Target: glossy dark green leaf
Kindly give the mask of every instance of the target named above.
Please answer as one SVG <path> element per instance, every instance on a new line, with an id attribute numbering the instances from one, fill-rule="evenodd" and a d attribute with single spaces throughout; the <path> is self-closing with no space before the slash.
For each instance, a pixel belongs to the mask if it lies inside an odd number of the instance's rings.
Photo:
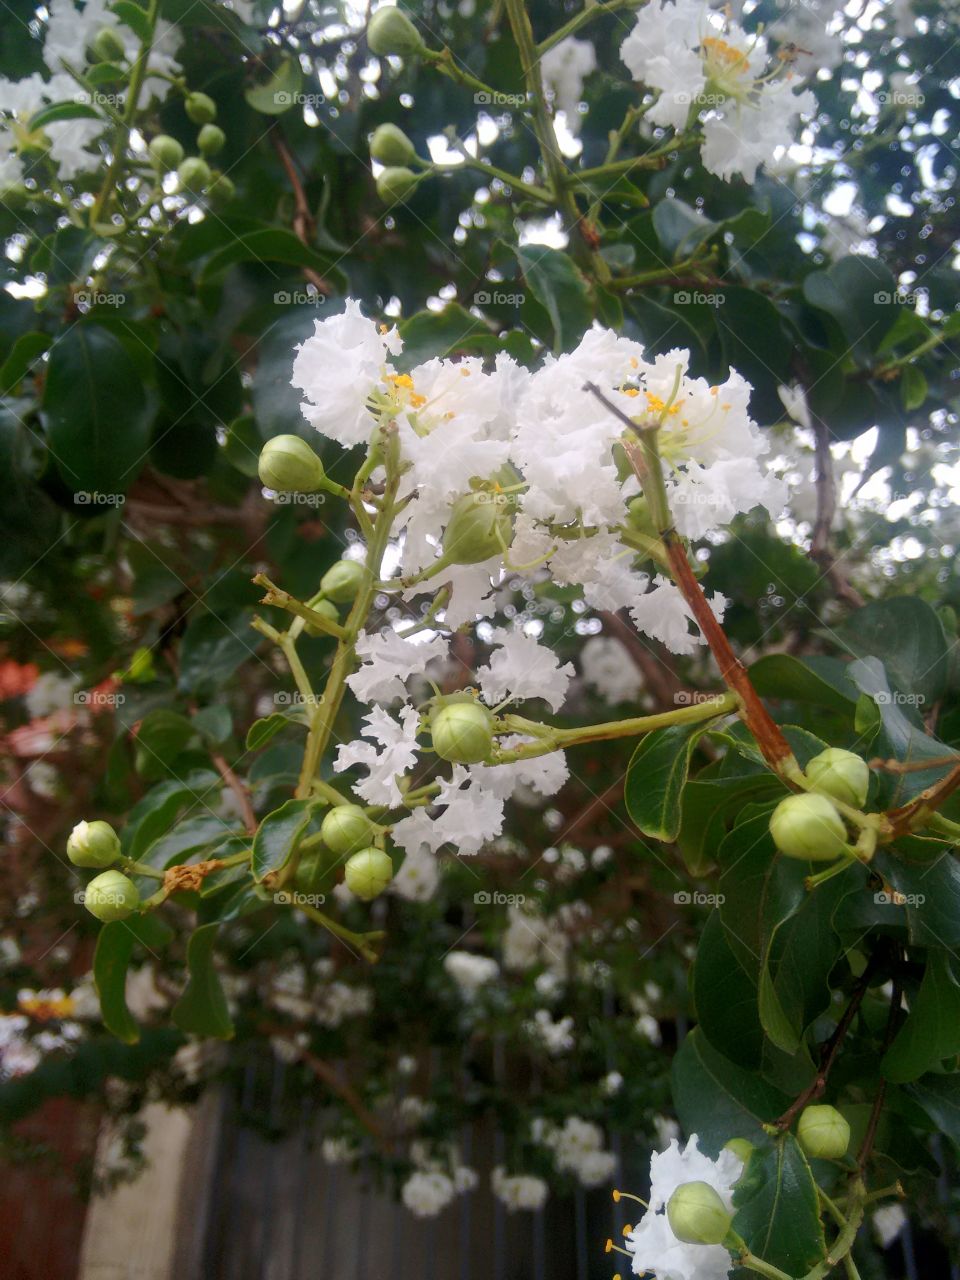
<path id="1" fill-rule="evenodd" d="M 681 726 L 655 730 L 647 735 L 636 749 L 628 767 L 624 796 L 626 808 L 632 820 L 643 834 L 662 841 L 674 841 L 679 833 L 681 814 L 680 798 L 687 776 L 692 752 L 704 729 L 703 725 Z"/>
<path id="2" fill-rule="evenodd" d="M 232 731 L 232 718 L 229 708 L 224 705 L 211 705 L 200 709 L 194 715 L 192 719 L 193 726 L 205 740 L 215 746 L 222 746 L 228 739 Z"/>
<path id="3" fill-rule="evenodd" d="M 790 1096 L 773 1087 L 755 1072 L 736 1065 L 712 1048 L 699 1029 L 687 1035 L 674 1059 L 671 1075 L 674 1104 L 681 1124 L 685 1131 L 699 1134 L 703 1149 L 715 1155 L 732 1136 L 744 1137 L 755 1143 L 767 1141 L 762 1124 L 772 1122 L 790 1105 Z"/>
<path id="4" fill-rule="evenodd" d="M 745 968 L 754 968 L 758 975 L 766 957 L 772 936 L 781 923 L 796 912 L 808 893 L 803 883 L 810 870 L 809 864 L 785 857 L 776 849 L 769 831 L 769 812 L 761 812 L 738 824 L 724 839 L 718 854 L 721 871 L 719 890 L 723 896 L 720 912 L 731 946 Z"/>
<path id="5" fill-rule="evenodd" d="M 261 230 L 254 230 L 228 242 L 209 257 L 203 268 L 202 280 L 209 280 L 220 274 L 236 263 L 245 262 L 271 263 L 278 262 L 293 266 L 311 268 L 342 287 L 345 281 L 334 256 L 317 251 L 304 244 L 293 232 L 281 227 L 271 227 Z"/>
<path id="6" fill-rule="evenodd" d="M 594 317 L 585 280 L 569 256 L 561 251 L 540 245 L 530 245 L 519 249 L 518 256 L 524 279 L 539 302 L 545 307 L 554 330 L 556 351 L 569 351 L 577 344 Z"/>
<path id="7" fill-rule="evenodd" d="M 208 1036 L 220 1039 L 232 1039 L 234 1028 L 227 1002 L 214 962 L 214 949 L 219 928 L 218 922 L 199 926 L 190 938 L 187 949 L 188 983 L 183 993 L 171 1011 L 172 1020 L 182 1031 L 200 1036 Z"/>
<path id="8" fill-rule="evenodd" d="M 249 626 L 250 613 L 238 610 L 222 616 L 198 613 L 192 617 L 181 642 L 179 682 L 180 688 L 187 692 L 212 691 L 224 685 L 244 661 L 251 657 L 257 646 L 257 637 Z"/>
<path id="9" fill-rule="evenodd" d="M 778 1140 L 770 1147 L 753 1153 L 743 1176 L 734 1193 L 735 1216 L 732 1229 L 745 1240 L 752 1253 L 791 1276 L 802 1276 L 826 1255 L 826 1243 L 820 1218 L 818 1193 L 809 1165 L 796 1140 L 788 1134 Z"/>
<path id="10" fill-rule="evenodd" d="M 253 840 L 253 856 L 251 865 L 255 879 L 260 883 L 267 875 L 281 870 L 286 864 L 294 851 L 310 820 L 316 801 L 292 799 L 286 802 L 278 809 L 264 817 Z"/>
<path id="11" fill-rule="evenodd" d="M 99 119 L 100 115 L 96 108 L 89 104 L 65 101 L 47 106 L 39 111 L 31 118 L 29 127 L 31 131 L 40 130 L 53 123 L 78 119 Z"/>
<path id="12" fill-rule="evenodd" d="M 960 1150 L 960 1071 L 949 1074 L 927 1074 L 916 1080 L 906 1088 L 906 1092 L 923 1110 L 932 1122 L 936 1131 L 944 1133 L 958 1150 Z"/>
<path id="13" fill-rule="evenodd" d="M 182 751 L 193 736 L 195 731 L 190 721 L 184 716 L 170 709 L 161 708 L 151 712 L 141 720 L 135 739 L 137 750 L 137 768 L 143 777 L 154 780 L 164 777 L 173 761 Z"/>
<path id="14" fill-rule="evenodd" d="M 151 24 L 146 10 L 133 0 L 116 0 L 110 7 L 112 12 L 137 35 L 141 42 L 145 42 L 151 38 Z"/>
<path id="15" fill-rule="evenodd" d="M 847 677 L 844 664 L 839 660 L 815 655 L 801 659 L 788 654 L 770 654 L 753 663 L 749 669 L 750 676 L 759 694 L 789 701 L 809 702 L 841 712 L 849 713 L 858 696 L 856 688 Z"/>
<path id="16" fill-rule="evenodd" d="M 273 116 L 282 114 L 298 104 L 303 83 L 302 71 L 297 61 L 292 56 L 284 56 L 267 80 L 245 90 L 244 96 L 248 104 L 255 110 L 263 114 Z"/>
<path id="17" fill-rule="evenodd" d="M 882 662 L 892 684 L 901 694 L 919 698 L 919 706 L 931 706 L 944 695 L 949 677 L 948 645 L 940 618 L 934 608 L 916 596 L 895 596 L 884 600 L 875 601 L 858 610 L 832 628 L 833 639 L 839 637 L 851 655 L 857 658 L 874 656 Z"/>
<path id="18" fill-rule="evenodd" d="M 894 910 L 902 914 L 911 944 L 926 947 L 960 947 L 960 865 L 953 851 L 936 842 L 931 846 L 923 844 L 921 848 L 926 856 L 921 860 L 912 860 L 902 842 L 897 842 L 897 847 L 879 851 L 872 865 L 894 892 L 888 895 Z"/>
<path id="19" fill-rule="evenodd" d="M 916 1079 L 945 1060 L 960 1054 L 960 989 L 945 951 L 929 951 L 923 980 L 905 1021 L 883 1058 L 881 1068 L 886 1078 L 897 1083 L 905 1083 Z"/>
<path id="20" fill-rule="evenodd" d="M 286 714 L 275 712 L 253 722 L 248 729 L 245 742 L 245 746 L 248 751 L 253 751 L 261 749 L 265 746 L 280 732 L 291 723 Z"/>
<path id="21" fill-rule="evenodd" d="M 811 305 L 827 312 L 837 320 L 849 344 L 861 361 L 866 362 L 894 322 L 897 286 L 889 267 L 879 259 L 858 255 L 848 255 L 835 262 L 826 270 L 814 271 L 806 276 L 803 283 L 803 295 Z"/>
<path id="22" fill-rule="evenodd" d="M 406 370 L 434 357 L 446 357 L 458 352 L 485 354 L 500 349 L 500 341 L 487 324 L 456 303 L 449 303 L 439 311 L 422 310 L 416 313 L 400 324 L 399 331 L 405 346 L 397 366 Z"/>
<path id="23" fill-rule="evenodd" d="M 132 1044 L 138 1041 L 140 1034 L 139 1026 L 127 1007 L 125 990 L 127 973 L 136 944 L 141 944 L 153 954 L 169 940 L 170 930 L 156 916 L 144 915 L 105 924 L 99 934 L 93 962 L 93 975 L 100 1002 L 104 1024 L 109 1031 L 124 1043 Z"/>
<path id="24" fill-rule="evenodd" d="M 51 341 L 49 335 L 31 331 L 18 337 L 12 349 L 0 369 L 0 394 L 7 395 L 16 388 L 39 357 L 49 348 Z"/>
<path id="25" fill-rule="evenodd" d="M 693 972 L 692 987 L 699 1030 L 716 1050 L 741 1067 L 755 1070 L 761 1065 L 763 1052 L 763 1032 L 759 1017 L 756 980 L 744 971 L 730 947 L 718 911 L 714 910 L 709 917 L 700 938 Z"/>
<path id="26" fill-rule="evenodd" d="M 668 197 L 656 202 L 652 210 L 653 224 L 662 247 L 669 261 L 676 261 L 689 256 L 693 251 L 716 231 L 718 224 L 708 219 L 692 207 L 681 200 Z"/>
<path id="27" fill-rule="evenodd" d="M 779 797 L 784 793 L 783 784 L 770 773 L 758 773 L 739 776 L 699 778 L 689 780 L 683 790 L 681 824 L 677 839 L 686 865 L 692 875 L 703 875 L 715 863 L 718 849 L 727 832 L 727 826 L 733 814 L 745 804 Z"/>

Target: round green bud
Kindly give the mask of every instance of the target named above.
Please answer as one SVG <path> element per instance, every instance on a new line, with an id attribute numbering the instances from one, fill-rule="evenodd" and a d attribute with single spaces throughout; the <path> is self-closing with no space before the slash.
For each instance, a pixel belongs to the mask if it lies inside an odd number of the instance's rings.
<path id="1" fill-rule="evenodd" d="M 205 161 L 198 157 L 187 157 L 179 166 L 177 171 L 180 184 L 183 189 L 194 194 L 199 194 L 207 187 L 211 179 L 211 170 Z"/>
<path id="2" fill-rule="evenodd" d="M 217 106 L 213 99 L 201 92 L 192 92 L 186 96 L 185 105 L 185 111 L 191 122 L 197 125 L 203 125 L 211 123 L 215 120 L 217 113 Z"/>
<path id="3" fill-rule="evenodd" d="M 101 820 L 90 822 L 82 821 L 75 825 L 68 839 L 66 849 L 69 860 L 74 866 L 104 868 L 115 862 L 120 854 L 120 841 L 117 834 L 109 823 Z"/>
<path id="4" fill-rule="evenodd" d="M 259 478 L 265 487 L 278 492 L 316 492 L 324 486 L 325 474 L 321 460 L 307 442 L 298 436 L 286 434 L 271 438 L 264 446 L 259 456 L 258 467 Z"/>
<path id="5" fill-rule="evenodd" d="M 198 136 L 198 144 L 200 152 L 206 156 L 213 156 L 221 151 L 225 143 L 226 138 L 223 130 L 214 124 L 205 124 L 200 130 Z"/>
<path id="6" fill-rule="evenodd" d="M 400 9 L 394 6 L 380 7 L 372 16 L 367 27 L 367 41 L 370 51 L 378 56 L 410 56 L 418 53 L 424 48 L 424 42 L 411 21 Z"/>
<path id="7" fill-rule="evenodd" d="M 334 604 L 330 600 L 322 599 L 317 601 L 310 606 L 313 610 L 332 622 L 339 622 L 339 612 Z M 305 634 L 316 637 L 329 635 L 329 633 L 308 622 L 304 628 Z"/>
<path id="8" fill-rule="evenodd" d="M 322 841 L 331 852 L 341 856 L 357 852 L 370 844 L 379 830 L 360 806 L 353 804 L 344 804 L 333 807 L 324 817 L 320 831 Z"/>
<path id="9" fill-rule="evenodd" d="M 353 601 L 366 579 L 366 570 L 360 562 L 355 560 L 340 560 L 333 564 L 321 578 L 320 588 L 324 595 L 337 604 L 345 604 Z"/>
<path id="10" fill-rule="evenodd" d="M 370 847 L 353 854 L 346 863 L 344 878 L 348 889 L 357 897 L 364 901 L 371 901 L 382 893 L 393 878 L 393 864 L 389 855 L 378 848 Z"/>
<path id="11" fill-rule="evenodd" d="M 811 793 L 790 796 L 779 803 L 770 819 L 770 831 L 777 846 L 786 856 L 809 861 L 831 861 L 843 854 L 846 846 L 846 831 L 842 820 L 827 796 Z"/>
<path id="12" fill-rule="evenodd" d="M 860 809 L 866 801 L 870 776 L 866 762 L 856 754 L 839 748 L 828 748 L 812 759 L 806 767 L 806 775 L 815 791 Z"/>
<path id="13" fill-rule="evenodd" d="M 731 1152 L 746 1165 L 755 1149 L 752 1143 L 745 1139 L 741 1138 L 733 1138 L 724 1143 L 724 1149 Z"/>
<path id="14" fill-rule="evenodd" d="M 380 172 L 376 179 L 376 186 L 377 194 L 383 202 L 389 205 L 405 201 L 413 192 L 418 184 L 417 176 L 407 167 L 387 167 Z"/>
<path id="15" fill-rule="evenodd" d="M 846 1154 L 850 1139 L 850 1126 L 841 1113 L 831 1105 L 813 1105 L 805 1108 L 800 1117 L 797 1129 L 797 1137 L 805 1153 L 812 1158 L 838 1159 Z"/>
<path id="16" fill-rule="evenodd" d="M 105 26 L 96 34 L 90 47 L 98 61 L 109 62 L 118 62 L 124 60 L 126 56 L 126 50 L 120 37 L 114 29 Z"/>
<path id="17" fill-rule="evenodd" d="M 401 128 L 391 123 L 384 123 L 377 127 L 370 140 L 370 154 L 373 160 L 386 166 L 401 167 L 409 165 L 416 157 L 415 149 L 411 141 Z"/>
<path id="18" fill-rule="evenodd" d="M 84 906 L 97 918 L 106 923 L 126 918 L 140 908 L 140 897 L 136 886 L 127 876 L 116 870 L 108 870 L 93 879 L 86 888 L 83 898 Z"/>
<path id="19" fill-rule="evenodd" d="M 671 1230 L 681 1242 L 699 1244 L 721 1244 L 728 1235 L 732 1221 L 732 1215 L 727 1209 L 717 1191 L 706 1182 L 695 1181 L 678 1186 L 667 1203 L 667 1216 Z"/>
<path id="20" fill-rule="evenodd" d="M 179 141 L 171 136 L 161 134 L 153 138 L 149 144 L 148 151 L 153 165 L 162 172 L 171 171 L 177 169 L 184 159 L 184 153 L 183 148 Z"/>
<path id="21" fill-rule="evenodd" d="M 442 541 L 444 555 L 452 563 L 464 565 L 480 563 L 502 552 L 512 538 L 512 505 L 505 494 L 487 491 L 478 491 L 463 495 L 453 503 Z"/>
<path id="22" fill-rule="evenodd" d="M 449 702 L 441 705 L 433 712 L 430 724 L 433 746 L 438 756 L 453 763 L 469 764 L 482 762 L 488 758 L 492 749 L 494 733 L 494 717 L 489 709 L 472 699 L 468 701 Z"/>
<path id="23" fill-rule="evenodd" d="M 208 190 L 208 196 L 213 203 L 219 206 L 229 203 L 234 197 L 236 193 L 236 187 L 232 180 L 226 175 L 221 173 L 214 176 Z"/>

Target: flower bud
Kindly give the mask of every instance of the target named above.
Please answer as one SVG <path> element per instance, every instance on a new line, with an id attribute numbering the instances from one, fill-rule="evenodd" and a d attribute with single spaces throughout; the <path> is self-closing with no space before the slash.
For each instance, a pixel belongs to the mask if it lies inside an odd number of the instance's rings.
<path id="1" fill-rule="evenodd" d="M 841 1113 L 831 1105 L 812 1105 L 805 1108 L 800 1117 L 797 1129 L 797 1137 L 805 1153 L 812 1158 L 837 1159 L 846 1154 L 850 1139 L 850 1126 Z"/>
<path id="2" fill-rule="evenodd" d="M 381 894 L 393 878 L 393 864 L 389 854 L 372 846 L 352 855 L 346 863 L 344 878 L 348 889 L 357 897 L 364 901 L 370 901 Z"/>
<path id="3" fill-rule="evenodd" d="M 208 196 L 215 205 L 222 206 L 232 200 L 236 192 L 235 183 L 226 175 L 221 173 L 214 177 L 208 189 Z"/>
<path id="4" fill-rule="evenodd" d="M 223 130 L 214 124 L 205 124 L 200 130 L 198 137 L 198 144 L 200 152 L 206 156 L 214 156 L 222 150 L 226 139 Z"/>
<path id="5" fill-rule="evenodd" d="M 335 605 L 330 600 L 322 599 L 317 601 L 310 606 L 314 611 L 333 622 L 339 622 L 339 613 Z M 306 634 L 314 637 L 325 636 L 330 634 L 308 622 L 304 628 Z"/>
<path id="6" fill-rule="evenodd" d="M 157 169 L 163 172 L 175 170 L 182 163 L 184 156 L 183 148 L 178 140 L 168 135 L 156 135 L 149 144 L 148 149 L 152 162 Z"/>
<path id="7" fill-rule="evenodd" d="M 372 16 L 367 27 L 367 41 L 370 51 L 378 56 L 396 55 L 401 56 L 415 55 L 424 47 L 424 43 L 412 22 L 400 9 L 394 6 L 380 7 Z"/>
<path id="8" fill-rule="evenodd" d="M 672 1233 L 682 1242 L 697 1244 L 721 1244 L 728 1234 L 732 1221 L 732 1215 L 727 1209 L 717 1191 L 705 1181 L 695 1181 L 679 1185 L 667 1202 L 667 1216 Z"/>
<path id="9" fill-rule="evenodd" d="M 104 868 L 116 861 L 120 854 L 120 840 L 111 825 L 104 821 L 98 820 L 92 822 L 80 821 L 73 829 L 68 839 L 66 849 L 69 860 L 74 866 Z"/>
<path id="10" fill-rule="evenodd" d="M 261 451 L 258 464 L 259 477 L 264 487 L 280 492 L 315 492 L 322 488 L 325 478 L 324 468 L 320 459 L 308 443 L 298 436 L 287 434 L 274 437 L 266 443 Z"/>
<path id="11" fill-rule="evenodd" d="M 731 1152 L 746 1165 L 755 1149 L 752 1143 L 743 1138 L 732 1138 L 725 1143 L 723 1149 Z"/>
<path id="12" fill-rule="evenodd" d="M 370 845 L 378 830 L 376 826 L 360 806 L 353 804 L 342 804 L 334 807 L 324 816 L 320 832 L 322 841 L 331 852 L 341 856 L 353 853 Z"/>
<path id="13" fill-rule="evenodd" d="M 431 730 L 433 746 L 438 756 L 447 761 L 464 764 L 480 763 L 488 758 L 492 749 L 494 732 L 494 717 L 490 710 L 474 700 L 447 702 L 434 710 L 431 720 Z"/>
<path id="14" fill-rule="evenodd" d="M 189 119 L 196 125 L 205 125 L 214 121 L 217 114 L 217 106 L 213 99 L 201 92 L 190 92 L 185 101 L 185 110 Z"/>
<path id="15" fill-rule="evenodd" d="M 384 123 L 377 127 L 370 140 L 370 156 L 382 165 L 398 167 L 408 166 L 416 157 L 415 149 L 410 139 L 399 127 L 391 123 Z"/>
<path id="16" fill-rule="evenodd" d="M 444 554 L 451 563 L 465 565 L 479 563 L 503 552 L 512 538 L 512 520 L 509 500 L 504 494 L 487 491 L 478 491 L 463 495 L 453 503 L 449 519 L 444 532 L 442 545 Z"/>
<path id="17" fill-rule="evenodd" d="M 340 560 L 333 564 L 321 578 L 320 588 L 324 595 L 337 604 L 349 603 L 354 599 L 364 583 L 367 575 L 364 566 L 357 560 Z"/>
<path id="18" fill-rule="evenodd" d="M 407 167 L 387 167 L 380 172 L 376 179 L 376 186 L 377 194 L 383 202 L 389 205 L 405 201 L 413 192 L 418 184 L 417 176 Z"/>
<path id="19" fill-rule="evenodd" d="M 84 906 L 98 919 L 107 923 L 123 919 L 139 909 L 140 897 L 135 884 L 127 876 L 116 870 L 108 870 L 96 877 L 89 883 L 84 892 Z"/>
<path id="20" fill-rule="evenodd" d="M 831 861 L 844 853 L 846 845 L 846 832 L 842 820 L 827 796 L 811 793 L 790 796 L 779 803 L 770 819 L 770 830 L 777 847 L 787 856 L 808 861 Z"/>
<path id="21" fill-rule="evenodd" d="M 179 166 L 177 171 L 180 184 L 182 189 L 194 194 L 200 194 L 209 185 L 211 178 L 211 170 L 205 161 L 198 157 L 187 157 Z"/>
<path id="22" fill-rule="evenodd" d="M 126 51 L 123 43 L 117 32 L 113 28 L 105 27 L 96 34 L 90 47 L 97 60 L 107 62 L 119 62 L 125 59 Z"/>
<path id="23" fill-rule="evenodd" d="M 805 772 L 814 790 L 857 808 L 861 808 L 866 801 L 869 785 L 869 769 L 865 761 L 854 753 L 838 748 L 828 748 L 812 759 L 808 764 Z"/>

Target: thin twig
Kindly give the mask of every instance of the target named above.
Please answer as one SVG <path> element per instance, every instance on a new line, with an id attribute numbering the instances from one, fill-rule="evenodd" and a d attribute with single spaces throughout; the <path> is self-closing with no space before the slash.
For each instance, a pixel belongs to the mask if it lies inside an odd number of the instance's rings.
<path id="1" fill-rule="evenodd" d="M 292 224 L 292 228 L 300 241 L 309 248 L 313 249 L 316 223 L 293 157 L 283 137 L 279 124 L 275 123 L 270 132 L 270 139 L 285 171 L 293 193 L 295 208 Z M 321 294 L 328 295 L 332 293 L 333 289 L 329 282 L 312 268 L 303 267 L 304 276 Z"/>
<path id="2" fill-rule="evenodd" d="M 248 790 L 240 779 L 228 764 L 224 757 L 218 754 L 212 754 L 211 758 L 223 780 L 237 799 L 243 821 L 248 834 L 254 835 L 258 828 L 258 822 L 253 809 Z"/>
<path id="3" fill-rule="evenodd" d="M 854 608 L 862 608 L 865 602 L 863 598 L 846 578 L 835 556 L 832 544 L 832 527 L 837 505 L 836 486 L 830 449 L 830 436 L 828 427 L 822 419 L 815 417 L 813 421 L 815 439 L 816 475 L 816 516 L 809 555 L 826 575 L 837 597 Z"/>

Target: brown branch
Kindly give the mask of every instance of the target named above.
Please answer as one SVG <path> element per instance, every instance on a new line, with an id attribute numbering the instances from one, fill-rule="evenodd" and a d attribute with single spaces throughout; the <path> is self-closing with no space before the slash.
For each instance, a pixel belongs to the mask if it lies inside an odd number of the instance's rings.
<path id="1" fill-rule="evenodd" d="M 348 1105 L 362 1126 L 370 1133 L 377 1145 L 384 1154 L 390 1154 L 391 1146 L 379 1122 L 350 1084 L 342 1079 L 329 1063 L 306 1050 L 300 1050 L 300 1058 L 314 1073 L 325 1084 Z"/>
<path id="2" fill-rule="evenodd" d="M 309 248 L 313 248 L 316 225 L 306 194 L 292 155 L 283 137 L 278 123 L 270 131 L 270 139 L 285 171 L 293 193 L 295 208 L 292 224 L 292 228 L 300 241 Z M 311 268 L 303 267 L 303 275 L 321 294 L 328 295 L 333 292 L 332 286 L 318 273 Z"/>
<path id="3" fill-rule="evenodd" d="M 222 756 L 214 753 L 211 758 L 223 780 L 237 799 L 246 830 L 248 834 L 254 835 L 258 828 L 258 822 L 253 809 L 249 793 L 246 787 Z"/>
<path id="4" fill-rule="evenodd" d="M 878 757 L 872 758 L 868 763 L 868 767 L 873 770 L 880 770 L 899 775 L 921 772 L 932 768 L 952 766 L 960 763 L 956 753 L 912 762 Z"/>
<path id="5" fill-rule="evenodd" d="M 832 526 L 837 504 L 836 487 L 831 455 L 829 430 L 821 418 L 815 417 L 813 421 L 815 439 L 817 512 L 809 555 L 818 565 L 826 576 L 838 599 L 854 608 L 862 608 L 865 602 L 863 598 L 849 582 L 836 560 L 832 544 Z"/>
<path id="6" fill-rule="evenodd" d="M 895 835 L 908 833 L 912 828 L 914 821 L 922 816 L 924 811 L 936 812 L 960 786 L 960 763 L 958 763 L 940 780 L 923 791 L 907 804 L 896 809 L 888 811 L 887 816 Z"/>
<path id="7" fill-rule="evenodd" d="M 857 1159 L 862 1174 L 871 1155 L 886 1095 L 887 1081 L 882 1078 L 873 1104 L 862 1144 Z M 893 988 L 881 1053 L 881 1057 L 886 1053 L 893 1041 L 901 1015 L 902 989 L 899 975 L 895 974 L 893 981 Z"/>

